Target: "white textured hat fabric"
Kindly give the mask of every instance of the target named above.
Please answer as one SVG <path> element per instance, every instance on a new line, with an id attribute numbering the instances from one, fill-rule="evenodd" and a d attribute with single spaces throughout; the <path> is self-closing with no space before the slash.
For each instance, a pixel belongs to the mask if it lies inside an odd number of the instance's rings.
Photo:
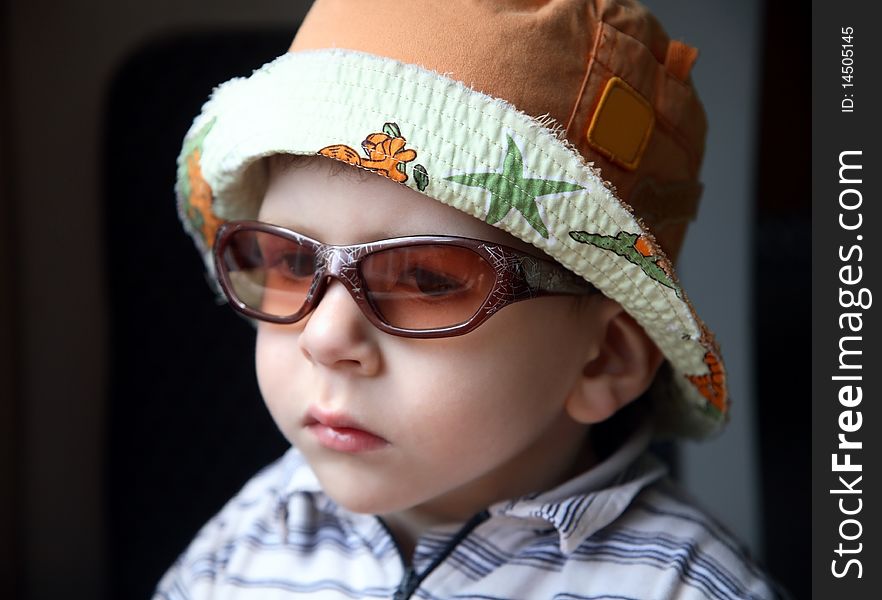
<path id="1" fill-rule="evenodd" d="M 661 432 L 700 438 L 718 429 L 727 416 L 727 396 L 724 369 L 713 338 L 693 310 L 649 221 L 666 227 L 664 199 L 670 200 L 672 214 L 682 214 L 683 199 L 657 190 L 697 190 L 697 163 L 692 159 L 688 174 L 662 180 L 674 167 L 641 179 L 642 161 L 662 166 L 670 157 L 660 131 L 672 119 L 653 107 L 672 100 L 647 97 L 627 80 L 628 72 L 606 74 L 582 124 L 560 126 L 546 114 L 531 116 L 503 98 L 482 92 L 452 76 L 360 48 L 298 48 L 296 38 L 293 50 L 246 77 L 219 86 L 192 125 L 180 154 L 177 190 L 181 217 L 212 269 L 210 252 L 217 226 L 225 220 L 255 218 L 267 183 L 267 164 L 259 159 L 276 154 L 323 155 L 378 173 L 498 227 L 537 247 L 620 303 L 650 335 L 668 360 L 652 387 Z M 581 5 L 584 25 L 588 62 L 600 52 L 596 36 L 605 34 L 604 14 L 621 15 L 621 11 L 610 13 L 607 2 L 487 1 L 494 10 L 552 5 Z M 630 194 L 652 188 L 654 205 L 637 212 L 620 198 L 613 162 Z M 665 72 L 691 65 L 695 52 L 683 59 L 658 63 Z M 671 240 L 676 254 L 685 226 L 677 218 Z M 649 90 L 661 94 L 667 89 L 666 79 Z M 701 126 L 697 151 L 699 163 L 704 130 Z M 320 1 L 317 5 L 339 5 L 341 0 Z M 659 27 L 642 28 L 657 38 Z M 680 86 L 687 85 L 682 71 L 677 77 Z"/>

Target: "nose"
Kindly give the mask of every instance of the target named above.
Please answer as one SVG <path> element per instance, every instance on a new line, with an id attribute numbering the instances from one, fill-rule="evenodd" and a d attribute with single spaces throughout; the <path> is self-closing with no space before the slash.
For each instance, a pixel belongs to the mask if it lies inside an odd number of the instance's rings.
<path id="1" fill-rule="evenodd" d="M 305 319 L 305 324 L 298 339 L 299 348 L 311 363 L 364 376 L 370 376 L 379 373 L 381 360 L 377 337 L 378 332 L 366 318 L 343 284 L 336 279 L 331 279 L 318 304 Z"/>

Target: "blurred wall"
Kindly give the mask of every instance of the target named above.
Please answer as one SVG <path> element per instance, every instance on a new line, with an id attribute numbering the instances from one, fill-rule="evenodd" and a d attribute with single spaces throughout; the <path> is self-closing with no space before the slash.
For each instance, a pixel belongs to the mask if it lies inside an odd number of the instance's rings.
<path id="1" fill-rule="evenodd" d="M 120 63 L 139 46 L 170 31 L 243 29 L 299 22 L 307 1 L 253 0 L 247 4 L 232 0 L 84 1 L 8 0 L 1 34 L 5 68 L 1 68 L 0 159 L 0 188 L 5 201 L 0 207 L 0 278 L 16 267 L 17 283 L 4 286 L 3 302 L 12 302 L 12 310 L 0 310 L 0 349 L 15 359 L 3 364 L 18 393 L 3 392 L 0 435 L 20 467 L 0 462 L 0 482 L 12 492 L 12 513 L 4 512 L 0 526 L 16 526 L 21 537 L 10 543 L 0 528 L 4 549 L 20 547 L 18 562 L 25 569 L 20 580 L 28 598 L 48 598 L 76 591 L 76 597 L 105 597 L 102 473 L 107 345 L 105 282 L 101 252 L 101 123 L 108 83 Z M 746 251 L 749 239 L 751 161 L 758 14 L 755 2 L 656 0 L 649 2 L 673 35 L 702 48 L 694 76 L 707 108 L 711 125 L 704 179 L 707 187 L 699 218 L 683 252 L 682 277 L 698 309 L 718 335 L 728 361 L 736 412 L 728 432 L 711 444 L 686 448 L 684 476 L 701 501 L 756 549 L 759 542 L 751 419 L 748 292 L 750 285 Z M 720 253 L 728 269 L 724 277 L 713 269 L 711 248 Z M 704 227 L 716 229 L 710 238 L 700 232 Z M 8 510 L 6 493 L 0 510 Z"/>

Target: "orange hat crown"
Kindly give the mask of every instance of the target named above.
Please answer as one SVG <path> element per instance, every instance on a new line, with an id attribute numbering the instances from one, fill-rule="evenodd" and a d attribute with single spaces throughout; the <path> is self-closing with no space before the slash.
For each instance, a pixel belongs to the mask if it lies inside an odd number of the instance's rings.
<path id="1" fill-rule="evenodd" d="M 668 38 L 655 17 L 641 4 L 628 0 L 435 0 L 354 2 L 350 0 L 316 0 L 294 40 L 290 51 L 335 48 L 355 50 L 419 65 L 465 83 L 490 96 L 506 100 L 525 113 L 561 127 L 568 142 L 615 186 L 618 195 L 645 221 L 668 256 L 674 259 L 679 252 L 688 222 L 695 217 L 701 189 L 698 178 L 706 131 L 705 114 L 688 77 L 698 53 L 694 48 Z"/>

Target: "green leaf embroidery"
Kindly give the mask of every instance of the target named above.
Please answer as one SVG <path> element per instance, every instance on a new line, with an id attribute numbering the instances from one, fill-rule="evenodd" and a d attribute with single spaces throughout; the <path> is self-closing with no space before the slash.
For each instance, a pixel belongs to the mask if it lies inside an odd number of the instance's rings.
<path id="1" fill-rule="evenodd" d="M 419 191 L 423 191 L 427 188 L 429 181 L 429 177 L 426 169 L 422 164 L 418 164 L 413 166 L 413 174 L 417 187 Z"/>
<path id="2" fill-rule="evenodd" d="M 589 233 L 585 231 L 571 231 L 568 235 L 577 242 L 593 245 L 600 248 L 611 251 L 639 267 L 652 279 L 676 291 L 679 297 L 680 289 L 663 268 L 657 264 L 659 257 L 655 255 L 645 256 L 638 251 L 634 246 L 641 234 L 620 231 L 615 237 Z"/>
<path id="3" fill-rule="evenodd" d="M 391 137 L 402 137 L 399 126 L 393 122 L 389 122 L 384 124 L 383 128 L 383 132 Z"/>

